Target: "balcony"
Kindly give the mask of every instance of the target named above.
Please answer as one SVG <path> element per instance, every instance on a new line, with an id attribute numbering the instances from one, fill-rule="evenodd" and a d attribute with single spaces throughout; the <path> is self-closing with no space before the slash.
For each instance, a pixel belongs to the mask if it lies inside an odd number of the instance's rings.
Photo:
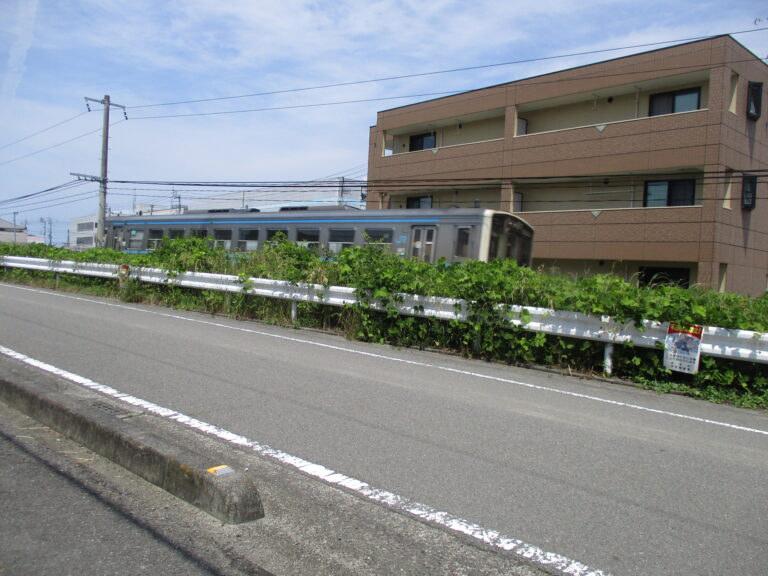
<path id="1" fill-rule="evenodd" d="M 596 127 L 629 120 L 688 112 L 707 108 L 709 100 L 709 70 L 637 82 L 631 84 L 598 88 L 590 92 L 575 93 L 553 98 L 519 103 L 517 109 L 516 137 L 590 126 Z"/>
<path id="2" fill-rule="evenodd" d="M 484 142 L 503 139 L 505 132 L 505 109 L 494 109 L 479 113 L 469 114 L 387 130 L 384 135 L 383 156 L 389 156 Z"/>

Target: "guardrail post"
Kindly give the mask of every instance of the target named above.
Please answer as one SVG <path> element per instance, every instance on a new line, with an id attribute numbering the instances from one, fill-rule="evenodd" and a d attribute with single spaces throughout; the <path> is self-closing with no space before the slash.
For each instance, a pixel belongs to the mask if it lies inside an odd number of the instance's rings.
<path id="1" fill-rule="evenodd" d="M 291 320 L 294 325 L 298 322 L 298 304 L 296 301 L 292 301 L 291 304 Z"/>
<path id="2" fill-rule="evenodd" d="M 613 367 L 612 356 L 614 347 L 612 342 L 608 342 L 605 346 L 604 353 L 604 373 L 609 376 L 612 375 Z"/>
<path id="3" fill-rule="evenodd" d="M 130 274 L 130 267 L 125 264 L 120 265 L 118 272 L 118 281 L 120 289 L 124 291 L 127 280 Z"/>

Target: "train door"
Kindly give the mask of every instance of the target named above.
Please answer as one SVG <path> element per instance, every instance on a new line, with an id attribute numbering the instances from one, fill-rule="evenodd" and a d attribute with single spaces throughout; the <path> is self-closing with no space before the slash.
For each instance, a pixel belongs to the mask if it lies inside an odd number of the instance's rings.
<path id="1" fill-rule="evenodd" d="M 110 247 L 114 250 L 122 250 L 123 246 L 123 236 L 124 228 L 121 226 L 116 226 L 112 228 L 111 235 L 111 245 Z"/>
<path id="2" fill-rule="evenodd" d="M 410 256 L 422 260 L 433 263 L 435 254 L 435 245 L 437 233 L 437 226 L 416 226 L 412 228 Z"/>

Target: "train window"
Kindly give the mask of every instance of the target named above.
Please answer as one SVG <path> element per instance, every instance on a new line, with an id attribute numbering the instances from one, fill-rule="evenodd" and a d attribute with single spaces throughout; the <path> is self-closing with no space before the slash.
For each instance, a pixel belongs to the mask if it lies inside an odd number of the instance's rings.
<path id="1" fill-rule="evenodd" d="M 393 229 L 375 229 L 367 228 L 365 231 L 365 236 L 366 244 L 374 244 L 378 243 L 387 245 L 391 245 L 393 241 Z"/>
<path id="2" fill-rule="evenodd" d="M 131 229 L 129 236 L 128 248 L 132 250 L 139 250 L 144 248 L 144 230 Z"/>
<path id="3" fill-rule="evenodd" d="M 193 238 L 207 238 L 208 234 L 206 229 L 192 229 L 191 232 L 190 236 Z"/>
<path id="4" fill-rule="evenodd" d="M 182 229 L 173 229 L 169 230 L 169 238 L 172 239 L 180 239 L 184 237 L 184 230 Z"/>
<path id="5" fill-rule="evenodd" d="M 148 232 L 147 249 L 152 250 L 157 249 L 162 241 L 164 233 L 162 229 L 149 229 Z"/>
<path id="6" fill-rule="evenodd" d="M 471 228 L 467 227 L 458 227 L 457 230 L 455 254 L 456 257 L 466 258 L 469 257 L 470 238 Z"/>
<path id="7" fill-rule="evenodd" d="M 354 229 L 330 229 L 329 234 L 329 249 L 333 252 L 339 252 L 343 249 L 354 245 L 355 231 Z"/>
<path id="8" fill-rule="evenodd" d="M 299 228 L 297 231 L 297 243 L 298 243 L 307 247 L 317 247 L 319 244 L 320 230 L 315 228 L 311 229 L 303 228 Z"/>
<path id="9" fill-rule="evenodd" d="M 214 229 L 214 246 L 229 250 L 231 249 L 232 229 Z"/>
<path id="10" fill-rule="evenodd" d="M 255 251 L 258 247 L 259 229 L 240 229 L 239 232 L 238 249 L 241 251 Z"/>
<path id="11" fill-rule="evenodd" d="M 288 234 L 288 230 L 281 228 L 279 229 L 267 229 L 266 236 L 266 241 L 271 241 L 275 240 L 276 236 L 280 234 L 286 238 L 287 238 Z"/>

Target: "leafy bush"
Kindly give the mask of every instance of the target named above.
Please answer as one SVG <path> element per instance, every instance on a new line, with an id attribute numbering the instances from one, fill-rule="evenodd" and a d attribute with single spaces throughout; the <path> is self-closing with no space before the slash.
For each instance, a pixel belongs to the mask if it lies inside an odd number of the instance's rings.
<path id="1" fill-rule="evenodd" d="M 231 255 L 204 239 L 165 240 L 152 254 L 131 255 L 100 248 L 78 253 L 42 245 L 0 244 L 0 253 L 58 260 L 123 263 L 176 271 L 192 271 L 233 274 L 245 281 L 251 276 L 317 284 L 351 286 L 357 290 L 359 304 L 341 310 L 314 304 L 300 304 L 301 324 L 342 331 L 352 338 L 404 346 L 456 351 L 468 356 L 523 365 L 543 365 L 589 373 L 602 373 L 604 344 L 528 332 L 510 324 L 510 313 L 504 303 L 605 316 L 639 325 L 643 319 L 689 323 L 768 332 L 768 294 L 753 298 L 695 288 L 685 289 L 673 286 L 641 287 L 609 274 L 574 279 L 540 273 L 505 259 L 488 262 L 466 261 L 450 265 L 442 261 L 433 264 L 397 256 L 383 246 L 351 247 L 334 256 L 277 238 L 257 252 Z M 764 365 L 703 357 L 698 375 L 675 374 L 663 366 L 661 349 L 641 349 L 628 344 L 615 347 L 613 374 L 659 391 L 678 390 L 691 395 L 748 406 L 768 406 L 768 378 Z M 291 323 L 291 303 L 250 296 L 186 289 L 175 286 L 142 285 L 130 280 L 121 285 L 119 294 L 126 299 L 284 324 Z M 469 302 L 467 322 L 437 320 L 430 318 L 400 316 L 396 309 L 402 293 L 455 298 Z M 17 270 L 7 268 L 0 277 L 17 282 L 42 282 L 78 290 L 102 288 L 108 295 L 119 292 L 115 282 Z M 384 310 L 373 308 L 373 301 L 383 304 Z M 526 322 L 525 312 L 519 320 Z"/>

